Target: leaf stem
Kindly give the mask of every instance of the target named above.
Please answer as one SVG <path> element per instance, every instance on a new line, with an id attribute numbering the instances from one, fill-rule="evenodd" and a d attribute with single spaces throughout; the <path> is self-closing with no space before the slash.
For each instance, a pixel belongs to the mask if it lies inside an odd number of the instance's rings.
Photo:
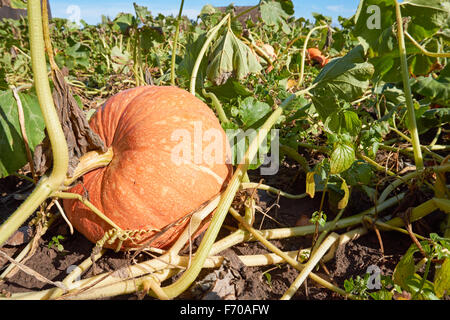
<path id="1" fill-rule="evenodd" d="M 422 169 L 424 165 L 423 162 L 422 152 L 420 146 L 420 141 L 416 122 L 414 105 L 410 86 L 409 81 L 409 77 L 407 60 L 406 53 L 405 43 L 403 35 L 403 22 L 401 14 L 400 6 L 397 0 L 395 0 L 396 15 L 397 27 L 397 35 L 398 41 L 402 75 L 405 97 L 408 113 L 409 124 L 408 128 L 411 134 L 411 139 L 413 147 L 414 156 L 415 164 L 418 169 Z"/>
<path id="2" fill-rule="evenodd" d="M 396 176 L 396 174 L 388 169 L 382 166 L 375 161 L 366 156 L 361 153 L 357 152 L 356 156 L 361 159 L 365 161 L 376 168 L 378 171 L 383 172 L 391 176 Z"/>
<path id="3" fill-rule="evenodd" d="M 50 64 L 52 70 L 59 70 L 59 68 L 56 63 L 54 59 L 54 55 L 52 46 L 51 41 L 49 27 L 48 14 L 47 1 L 42 1 L 42 17 L 43 33 L 45 45 Z"/>
<path id="4" fill-rule="evenodd" d="M 328 25 L 323 25 L 315 27 L 314 28 L 310 30 L 310 31 L 307 35 L 303 46 L 302 53 L 301 67 L 298 85 L 298 87 L 300 87 L 303 81 L 304 73 L 304 68 L 306 56 L 306 53 L 308 42 L 310 38 L 314 31 L 328 27 Z"/>
<path id="5" fill-rule="evenodd" d="M 428 257 L 427 261 L 423 277 L 422 278 L 418 289 L 415 293 L 412 298 L 412 300 L 416 300 L 417 296 L 421 293 L 426 281 L 430 270 L 432 259 Z"/>
<path id="6" fill-rule="evenodd" d="M 441 58 L 448 58 L 450 57 L 450 53 L 446 52 L 440 53 L 430 52 L 420 45 L 405 29 L 404 33 L 406 36 L 424 55 L 432 57 Z"/>
<path id="7" fill-rule="evenodd" d="M 119 231 L 123 231 L 123 230 L 97 208 L 88 200 L 82 197 L 84 196 L 75 193 L 63 192 L 58 191 L 51 194 L 52 197 L 66 199 L 70 199 L 77 200 L 81 202 L 98 216 L 103 220 L 108 223 L 111 227 L 116 229 Z"/>
<path id="8" fill-rule="evenodd" d="M 274 194 L 277 195 L 279 194 L 281 196 L 290 199 L 302 199 L 306 197 L 307 195 L 308 194 L 304 193 L 296 195 L 290 194 L 273 187 L 263 184 L 248 182 L 243 182 L 241 185 L 241 189 L 251 189 L 255 188 L 260 190 L 264 190 Z"/>
<path id="9" fill-rule="evenodd" d="M 257 9 L 259 7 L 259 3 L 258 5 L 253 6 L 243 11 L 237 15 L 232 18 L 234 20 L 235 20 L 244 15 L 255 9 Z"/>
<path id="10" fill-rule="evenodd" d="M 202 47 L 198 55 L 192 71 L 190 83 L 190 92 L 195 96 L 196 77 L 202 60 L 210 43 L 211 43 L 217 33 L 222 26 L 230 18 L 230 14 L 227 14 L 214 28 L 210 30 L 210 33 L 208 37 Z"/>
<path id="11" fill-rule="evenodd" d="M 114 154 L 111 146 L 107 151 L 103 153 L 96 150 L 85 153 L 81 158 L 80 156 L 79 162 L 72 175 L 72 177 L 67 177 L 64 182 L 64 186 L 69 186 L 76 181 L 76 180 L 92 170 L 106 166 L 110 163 Z"/>
<path id="12" fill-rule="evenodd" d="M 321 200 L 319 209 L 318 214 L 317 220 L 315 222 L 315 231 L 313 237 L 311 248 L 313 249 L 316 247 L 316 243 L 318 238 L 319 230 L 319 222 L 321 221 L 323 214 L 323 207 L 326 193 L 328 190 L 329 173 L 327 173 L 327 176 L 324 184 L 324 188 L 322 192 Z"/>
<path id="13" fill-rule="evenodd" d="M 323 240 L 329 232 L 329 231 L 334 229 L 335 228 L 338 221 L 339 221 L 343 214 L 345 210 L 345 208 L 341 209 L 340 209 L 339 213 L 336 216 L 326 228 L 324 228 L 324 229 L 318 238 L 316 242 L 314 247 L 311 248 L 311 252 L 314 253 L 316 248 L 321 245 L 321 244 Z"/>
<path id="14" fill-rule="evenodd" d="M 440 162 L 443 161 L 444 158 L 441 156 L 433 152 L 426 146 L 420 145 L 419 143 L 420 149 L 424 151 L 424 153 L 428 154 L 436 159 Z M 391 127 L 391 131 L 392 130 L 407 141 L 407 142 L 412 143 L 412 139 L 407 136 L 401 132 L 401 131 L 394 127 Z M 407 147 L 406 149 L 405 147 L 404 150 L 408 151 Z M 413 146 L 413 150 L 414 152 L 414 148 Z"/>
<path id="15" fill-rule="evenodd" d="M 422 170 L 417 170 L 400 177 L 394 181 L 384 189 L 378 200 L 378 202 L 382 202 L 387 198 L 389 194 L 399 186 L 404 183 L 405 183 L 409 180 L 414 178 L 424 173 L 424 169 L 420 169 Z M 444 164 L 446 165 L 430 167 L 426 168 L 428 170 L 438 172 L 446 172 L 450 171 L 450 164 Z"/>
<path id="16" fill-rule="evenodd" d="M 184 4 L 184 0 L 181 0 L 181 2 L 178 17 L 176 23 L 176 28 L 175 37 L 173 45 L 172 55 L 171 62 L 171 85 L 175 87 L 175 73 L 176 53 L 179 35 L 180 27 L 180 22 L 183 8 Z"/>
<path id="17" fill-rule="evenodd" d="M 207 97 L 211 99 L 213 104 L 215 108 L 221 123 L 229 123 L 230 121 L 227 117 L 222 105 L 219 100 L 215 94 L 211 92 L 207 92 L 203 87 L 202 89 L 202 94 Z"/>

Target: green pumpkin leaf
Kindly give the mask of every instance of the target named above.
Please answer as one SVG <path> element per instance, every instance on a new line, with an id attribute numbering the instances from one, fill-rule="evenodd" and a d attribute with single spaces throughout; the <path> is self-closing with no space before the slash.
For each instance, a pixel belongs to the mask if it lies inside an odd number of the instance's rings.
<path id="1" fill-rule="evenodd" d="M 437 265 L 434 280 L 434 285 L 435 293 L 438 298 L 442 298 L 446 293 L 448 295 L 450 292 L 450 259 L 448 258 L 443 261 L 445 262 L 440 265 Z"/>
<path id="2" fill-rule="evenodd" d="M 361 129 L 362 123 L 359 118 L 357 113 L 351 110 L 341 110 L 343 111 L 334 112 L 328 117 L 325 123 L 331 131 L 337 133 L 342 132 L 346 132 L 353 136 L 357 135 Z"/>
<path id="3" fill-rule="evenodd" d="M 113 22 L 113 29 L 116 31 L 120 31 L 124 34 L 126 33 L 128 29 L 136 23 L 136 21 L 135 17 L 131 14 L 127 13 L 128 14 L 123 13 L 119 13 L 119 14 L 115 19 Z"/>
<path id="4" fill-rule="evenodd" d="M 361 0 L 354 18 L 355 25 L 352 33 L 357 37 L 361 37 L 369 44 L 371 48 L 377 48 L 379 38 L 383 30 L 390 28 L 395 20 L 395 4 L 394 0 Z"/>
<path id="5" fill-rule="evenodd" d="M 185 54 L 182 60 L 178 66 L 177 73 L 181 78 L 189 83 L 192 72 L 194 66 L 197 58 L 207 38 L 207 33 L 201 30 L 197 30 L 198 32 L 188 35 L 186 47 Z M 196 82 L 196 87 L 201 89 L 206 73 L 207 63 L 207 59 L 203 59 L 198 70 Z"/>
<path id="6" fill-rule="evenodd" d="M 128 70 L 128 65 L 130 65 L 132 61 L 130 53 L 128 53 L 124 48 L 123 52 L 119 47 L 115 46 L 114 46 L 111 51 L 111 55 L 112 65 L 114 72 L 121 72 L 119 71 L 127 72 Z"/>
<path id="7" fill-rule="evenodd" d="M 428 97 L 434 102 L 443 105 L 450 107 L 450 76 L 445 76 L 441 71 L 441 75 L 435 80 L 431 75 L 426 77 L 419 77 L 415 79 L 412 83 L 411 87 L 412 91 L 423 96 Z M 450 70 L 450 64 L 445 67 Z"/>
<path id="8" fill-rule="evenodd" d="M 140 44 L 142 49 L 147 50 L 148 50 L 154 47 L 154 42 L 158 43 L 162 43 L 165 39 L 162 30 L 159 29 L 154 27 L 145 26 L 141 28 L 140 29 Z"/>
<path id="9" fill-rule="evenodd" d="M 411 21 L 408 25 L 408 31 L 415 39 L 419 41 L 432 35 L 441 28 L 449 25 L 450 7 L 448 0 L 409 0 L 400 3 L 402 17 L 410 17 Z M 361 0 L 356 13 L 354 17 L 355 25 L 353 32 L 355 36 L 364 38 L 376 52 L 380 41 L 380 36 L 396 22 L 395 5 L 395 0 Z"/>
<path id="10" fill-rule="evenodd" d="M 312 100 L 319 114 L 324 120 L 333 113 L 341 109 L 339 102 L 343 100 L 349 102 L 353 101 L 362 96 L 369 85 L 369 81 L 374 71 L 373 66 L 369 63 L 365 61 L 365 54 L 363 46 L 359 45 L 353 49 L 344 57 L 331 60 L 321 71 L 314 81 L 315 86 L 311 91 L 312 95 Z"/>
<path id="11" fill-rule="evenodd" d="M 362 0 L 355 15 L 355 26 L 353 29 L 353 35 L 363 40 L 370 46 L 371 58 L 369 62 L 373 63 L 375 67 L 375 77 L 383 80 L 387 82 L 397 82 L 401 80 L 400 61 L 398 47 L 398 41 L 394 29 L 396 23 L 395 6 L 395 0 Z M 448 0 L 410 0 L 400 3 L 402 17 L 410 19 L 407 25 L 407 32 L 417 41 L 421 41 L 432 36 L 438 31 L 448 29 L 450 18 L 450 6 Z M 405 41 L 409 68 L 412 73 L 416 75 L 426 75 L 436 60 L 437 59 L 422 55 L 420 50 L 413 45 L 407 38 Z M 428 41 L 427 48 L 430 51 L 436 51 L 436 46 L 435 41 Z"/>
<path id="12" fill-rule="evenodd" d="M 414 276 L 415 270 L 414 253 L 418 251 L 418 249 L 415 245 L 411 245 L 410 247 L 400 260 L 396 267 L 395 267 L 393 275 L 393 279 L 394 283 L 404 289 L 408 288 L 408 282 L 410 278 Z"/>
<path id="13" fill-rule="evenodd" d="M 407 17 L 411 17 L 411 21 L 408 25 L 408 32 L 418 41 L 431 36 L 442 27 L 449 26 L 450 10 L 450 4 L 448 0 L 409 0 L 403 2 L 401 5 L 402 16 Z"/>
<path id="14" fill-rule="evenodd" d="M 331 155 L 330 162 L 330 174 L 338 174 L 350 168 L 353 163 L 355 159 L 355 151 L 351 145 L 338 143 L 335 147 Z"/>
<path id="15" fill-rule="evenodd" d="M 240 103 L 239 108 L 239 115 L 242 121 L 245 128 L 249 128 L 259 120 L 263 118 L 273 110 L 268 104 L 259 101 L 252 97 L 247 97 Z"/>
<path id="16" fill-rule="evenodd" d="M 373 170 L 369 164 L 362 160 L 356 160 L 349 169 L 342 173 L 341 176 L 345 179 L 347 184 L 351 186 L 356 186 L 358 185 L 366 187 L 369 185 L 373 175 Z"/>
<path id="17" fill-rule="evenodd" d="M 18 115 L 17 103 L 11 90 L 0 91 L 0 178 L 10 175 L 22 167 L 28 162 L 24 143 L 20 127 Z M 45 126 L 37 98 L 34 94 L 19 93 L 20 98 L 24 114 L 25 124 L 25 128 L 27 135 L 30 148 L 32 152 L 37 145 L 41 143 L 45 136 L 44 130 Z"/>
<path id="18" fill-rule="evenodd" d="M 253 95 L 254 94 L 250 91 L 242 84 L 240 82 L 233 79 L 228 79 L 228 81 L 224 84 L 219 86 L 215 86 L 207 88 L 207 91 L 213 92 L 217 97 L 223 98 L 229 100 L 239 97 L 239 96 L 244 97 L 248 97 Z"/>
<path id="19" fill-rule="evenodd" d="M 228 28 L 226 33 L 219 39 L 211 55 L 212 59 L 207 68 L 207 75 L 210 80 L 217 85 L 224 84 L 229 78 L 233 76 L 238 79 L 242 79 L 250 73 L 258 73 L 262 68 L 255 55 L 248 46 L 238 39 L 232 30 Z"/>
<path id="20" fill-rule="evenodd" d="M 138 5 L 135 3 L 133 3 L 136 15 L 136 17 L 138 17 L 142 23 L 145 23 L 151 15 L 151 14 L 147 7 Z"/>
<path id="21" fill-rule="evenodd" d="M 288 34 L 292 31 L 287 23 L 286 24 L 286 19 L 290 17 L 293 13 L 293 6 L 290 6 L 291 1 L 283 1 L 265 0 L 261 0 L 260 7 L 261 17 L 265 24 L 269 26 L 280 26 L 283 31 Z"/>

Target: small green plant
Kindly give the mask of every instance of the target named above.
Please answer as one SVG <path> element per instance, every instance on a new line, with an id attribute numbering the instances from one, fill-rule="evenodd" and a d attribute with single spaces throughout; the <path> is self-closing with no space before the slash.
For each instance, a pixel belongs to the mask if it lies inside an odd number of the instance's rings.
<path id="1" fill-rule="evenodd" d="M 351 293 L 358 298 L 356 299 L 365 300 L 369 298 L 367 283 L 369 279 L 370 274 L 367 273 L 362 277 L 358 275 L 355 278 L 351 277 L 350 279 L 346 279 L 344 282 L 344 288 L 347 293 Z"/>
<path id="2" fill-rule="evenodd" d="M 415 243 L 409 248 L 397 265 L 393 275 L 394 282 L 404 290 L 408 292 L 412 295 L 412 299 L 429 300 L 436 300 L 442 298 L 448 290 L 448 276 L 450 252 L 450 239 L 442 237 L 435 233 L 431 233 L 430 238 L 420 241 L 420 249 Z M 413 255 L 419 252 L 423 253 L 425 257 L 416 263 Z M 435 272 L 434 279 L 429 280 L 430 272 L 434 266 Z M 425 264 L 425 268 L 422 276 L 417 273 L 421 268 Z"/>
<path id="3" fill-rule="evenodd" d="M 270 273 L 272 271 L 278 268 L 279 269 L 282 267 L 278 264 L 276 264 L 275 267 L 271 268 L 267 270 L 263 273 L 270 288 L 272 289 L 272 277 Z"/>
<path id="4" fill-rule="evenodd" d="M 56 236 L 53 236 L 51 240 L 50 242 L 49 240 L 48 246 L 49 250 L 51 248 L 55 248 L 56 250 L 60 252 L 64 251 L 64 246 L 59 242 L 65 239 L 64 236 L 60 235 Z"/>
<path id="5" fill-rule="evenodd" d="M 326 214 L 322 211 L 315 211 L 312 215 L 311 219 L 310 220 L 311 223 L 314 224 L 318 223 L 319 225 L 323 227 L 325 224 L 327 220 L 327 218 Z"/>
<path id="6" fill-rule="evenodd" d="M 355 279 L 351 278 L 344 281 L 344 287 L 347 293 L 353 294 L 357 299 L 362 300 L 369 300 L 370 298 L 374 300 L 392 300 L 394 296 L 401 296 L 403 291 L 401 287 L 395 284 L 391 276 L 380 275 L 380 287 L 375 291 L 371 290 L 369 284 L 371 274 L 367 273 L 362 277 L 358 275 Z"/>
<path id="7" fill-rule="evenodd" d="M 271 289 L 272 287 L 271 278 L 271 274 L 267 272 L 264 273 L 264 274 L 266 278 L 268 284 Z"/>

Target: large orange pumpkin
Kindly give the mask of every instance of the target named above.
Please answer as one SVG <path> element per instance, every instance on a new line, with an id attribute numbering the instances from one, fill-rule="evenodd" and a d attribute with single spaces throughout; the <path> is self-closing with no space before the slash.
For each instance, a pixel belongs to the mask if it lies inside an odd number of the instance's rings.
<path id="1" fill-rule="evenodd" d="M 141 230 L 140 236 L 124 242 L 122 249 L 136 248 L 165 227 L 192 212 L 219 193 L 229 179 L 232 169 L 227 158 L 229 154 L 229 145 L 224 131 L 212 110 L 200 100 L 184 90 L 174 87 L 143 86 L 121 92 L 109 99 L 102 108 L 97 111 L 90 122 L 90 126 L 102 139 L 107 146 L 113 148 L 114 157 L 108 166 L 87 173 L 83 178 L 83 182 L 73 187 L 70 192 L 87 195 L 92 203 L 123 230 Z M 75 228 L 92 242 L 97 242 L 112 227 L 96 215 L 79 201 L 65 199 L 64 206 L 67 216 Z M 173 243 L 188 222 L 184 221 L 158 236 L 149 246 L 163 248 Z M 213 160 L 198 156 L 198 152 L 210 151 Z M 206 132 L 215 133 L 215 141 L 207 141 Z M 190 158 L 186 151 L 184 155 L 182 150 L 191 150 Z M 105 247 L 115 248 L 116 242 Z"/>

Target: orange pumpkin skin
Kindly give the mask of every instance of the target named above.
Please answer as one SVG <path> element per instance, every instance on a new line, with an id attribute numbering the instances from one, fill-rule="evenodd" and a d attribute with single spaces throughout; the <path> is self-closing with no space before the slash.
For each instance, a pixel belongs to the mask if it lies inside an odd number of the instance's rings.
<path id="1" fill-rule="evenodd" d="M 315 48 L 308 48 L 308 52 L 310 59 L 315 61 L 319 63 L 321 67 L 323 67 L 330 61 L 326 57 L 322 55 L 322 53 L 319 49 Z"/>
<path id="2" fill-rule="evenodd" d="M 109 99 L 102 108 L 97 111 L 90 121 L 90 126 L 103 140 L 107 146 L 113 148 L 114 157 L 108 166 L 87 173 L 83 178 L 83 182 L 73 187 L 70 192 L 87 195 L 90 202 L 100 210 L 123 230 L 147 230 L 138 237 L 124 242 L 121 249 L 136 248 L 147 241 L 159 230 L 192 212 L 219 193 L 231 176 L 232 168 L 228 160 L 230 149 L 226 135 L 213 111 L 203 102 L 186 91 L 175 87 L 144 86 L 123 91 Z M 199 160 L 186 161 L 180 164 L 173 161 L 173 151 L 182 141 L 179 135 L 172 136 L 179 129 L 190 136 L 189 146 L 194 153 L 194 142 L 198 145 L 199 125 L 203 133 L 211 128 L 218 133 L 221 148 L 215 161 Z M 79 201 L 65 199 L 64 206 L 67 216 L 75 228 L 87 238 L 94 243 L 101 239 L 112 227 L 100 218 Z M 150 243 L 151 247 L 164 248 L 172 244 L 187 224 L 187 220 L 182 222 L 157 237 Z M 111 244 L 106 243 L 105 247 L 116 249 L 118 242 Z M 202 147 L 195 150 L 205 150 L 209 143 L 202 142 Z"/>

